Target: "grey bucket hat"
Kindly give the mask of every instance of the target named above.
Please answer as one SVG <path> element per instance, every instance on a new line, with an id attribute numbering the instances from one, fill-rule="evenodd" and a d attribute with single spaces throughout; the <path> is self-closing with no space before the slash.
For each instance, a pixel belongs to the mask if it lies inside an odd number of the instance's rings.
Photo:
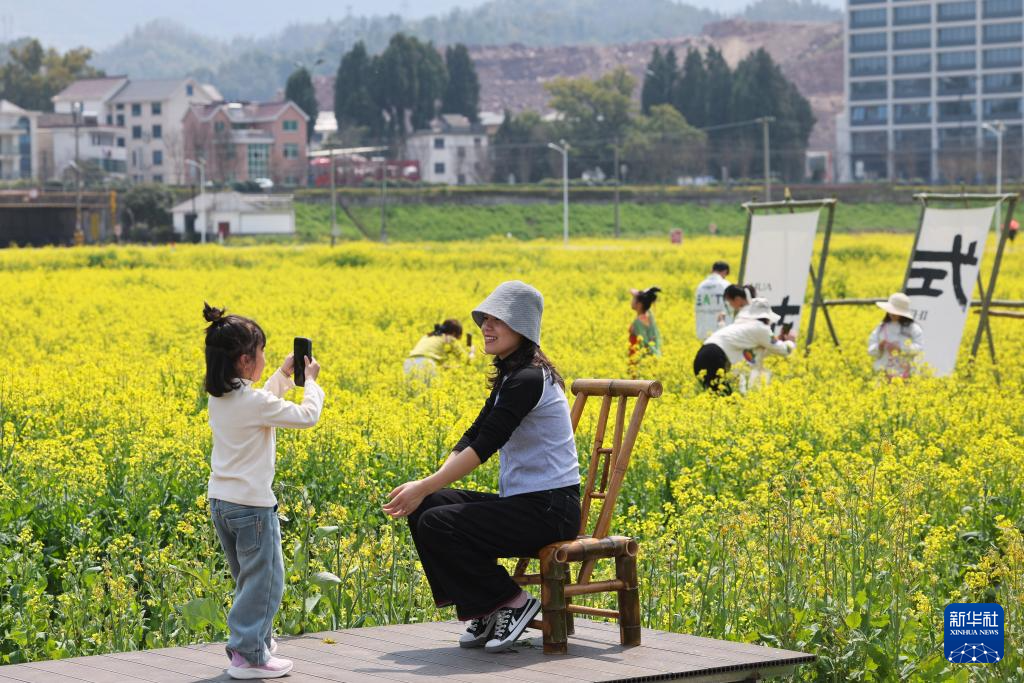
<path id="1" fill-rule="evenodd" d="M 543 311 L 543 296 L 537 289 L 521 281 L 514 280 L 502 283 L 472 311 L 472 316 L 477 325 L 482 326 L 484 315 L 489 315 L 502 321 L 517 333 L 540 346 L 541 319 Z"/>

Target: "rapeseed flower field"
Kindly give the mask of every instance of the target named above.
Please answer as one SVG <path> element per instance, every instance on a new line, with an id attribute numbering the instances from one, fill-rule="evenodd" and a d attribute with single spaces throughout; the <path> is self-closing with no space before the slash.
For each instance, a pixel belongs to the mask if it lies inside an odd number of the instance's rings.
<path id="1" fill-rule="evenodd" d="M 290 350 L 294 335 L 312 337 L 327 401 L 320 425 L 307 432 L 279 431 L 277 485 L 282 506 L 287 585 L 278 627 L 284 633 L 452 617 L 434 608 L 405 524 L 385 518 L 379 507 L 392 486 L 433 471 L 474 417 L 486 395 L 487 357 L 454 360 L 429 386 L 405 380 L 401 361 L 417 339 L 444 318 L 457 317 L 474 333 L 469 311 L 500 281 L 518 277 L 538 287 L 546 297 L 542 346 L 568 379 L 628 376 L 629 287 L 659 286 L 664 291 L 654 309 L 664 337 L 664 356 L 644 359 L 639 374 L 663 381 L 665 394 L 651 404 L 619 503 L 614 531 L 639 538 L 644 626 L 814 652 L 820 659 L 800 672 L 803 680 L 1024 680 L 1024 403 L 1024 320 L 992 319 L 1000 378 L 986 356 L 967 362 L 972 316 L 956 375 L 889 383 L 872 373 L 865 340 L 882 313 L 873 307 L 832 309 L 841 348 L 833 347 L 821 318 L 812 352 L 772 361 L 773 383 L 745 397 L 716 398 L 699 392 L 690 370 L 694 353 L 693 290 L 715 259 L 726 258 L 738 270 L 741 238 L 700 238 L 677 247 L 662 241 L 517 242 L 224 248 L 191 246 L 15 250 L 0 251 L 0 656 L 7 663 L 224 639 L 231 583 L 207 515 L 205 492 L 210 444 L 203 389 L 202 301 L 259 320 L 268 335 L 268 376 Z M 900 286 L 912 235 L 837 235 L 826 275 L 826 297 L 886 296 Z M 1007 653 L 1001 664 L 974 668 L 946 663 L 942 653 L 943 608 L 954 602 L 1000 602 L 1006 610 Z M 1007 254 L 996 298 L 1024 298 L 1020 247 Z M 493 489 L 498 467 L 490 463 L 471 474 L 469 486 Z M 582 454 L 589 446 L 589 414 L 577 434 Z"/>

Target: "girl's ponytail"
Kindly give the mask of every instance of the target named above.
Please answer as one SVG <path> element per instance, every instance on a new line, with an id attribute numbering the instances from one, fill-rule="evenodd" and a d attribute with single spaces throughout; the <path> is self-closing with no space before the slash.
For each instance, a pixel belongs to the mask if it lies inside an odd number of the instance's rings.
<path id="1" fill-rule="evenodd" d="M 215 308 L 204 302 L 203 318 L 210 323 L 205 332 L 205 350 L 206 366 L 205 389 L 211 396 L 220 397 L 240 387 L 242 382 L 238 379 L 237 362 L 242 355 L 255 355 L 257 350 L 265 346 L 266 338 L 260 326 L 253 320 L 235 315 L 225 315 L 225 309 Z"/>

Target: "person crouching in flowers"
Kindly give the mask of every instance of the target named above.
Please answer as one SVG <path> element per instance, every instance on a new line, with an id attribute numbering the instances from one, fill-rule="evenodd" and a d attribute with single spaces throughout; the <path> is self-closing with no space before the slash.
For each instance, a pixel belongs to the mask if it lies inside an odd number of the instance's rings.
<path id="1" fill-rule="evenodd" d="M 886 302 L 875 303 L 886 312 L 883 320 L 871 333 L 868 344 L 868 352 L 874 359 L 874 370 L 884 371 L 889 379 L 895 377 L 908 378 L 916 371 L 916 361 L 923 349 L 923 331 L 920 325 L 914 321 L 909 297 L 903 293 L 893 293 Z"/>
<path id="2" fill-rule="evenodd" d="M 428 379 L 436 374 L 438 364 L 444 360 L 447 353 L 462 355 L 462 346 L 456 343 L 462 338 L 463 332 L 462 324 L 456 319 L 449 319 L 440 324 L 435 324 L 432 332 L 421 337 L 404 362 L 403 367 L 406 375 L 418 374 Z"/>
<path id="3" fill-rule="evenodd" d="M 502 283 L 472 313 L 483 334 L 485 352 L 495 356 L 490 394 L 474 423 L 464 434 L 441 467 L 427 478 L 405 483 L 392 490 L 383 509 L 394 518 L 407 517 L 412 537 L 437 606 L 454 605 L 459 620 L 470 622 L 458 642 L 462 648 L 484 647 L 487 652 L 499 652 L 511 647 L 540 609 L 540 602 L 521 589 L 496 559 L 530 555 L 551 542 L 576 538 L 580 522 L 580 484 L 579 465 L 563 379 L 539 346 L 543 298 L 540 292 L 519 280 Z M 500 451 L 499 494 L 445 488 L 487 461 L 496 451 Z"/>
<path id="4" fill-rule="evenodd" d="M 306 357 L 304 397 L 301 406 L 281 398 L 295 386 L 290 377 L 295 364 L 290 354 L 260 390 L 252 386 L 261 376 L 265 366 L 265 333 L 255 321 L 204 305 L 204 318 L 210 323 L 205 334 L 206 389 L 209 394 L 208 409 L 213 444 L 208 492 L 211 518 L 236 585 L 232 607 L 228 615 L 229 637 L 226 648 L 230 663 L 227 674 L 233 679 L 262 679 L 283 677 L 293 668 L 293 662 L 273 656 L 277 645 L 272 636 L 273 619 L 280 605 L 284 588 L 284 569 L 276 498 L 272 491 L 276 457 L 275 427 L 308 428 L 318 423 L 325 395 L 316 381 L 320 368 L 316 360 Z"/>

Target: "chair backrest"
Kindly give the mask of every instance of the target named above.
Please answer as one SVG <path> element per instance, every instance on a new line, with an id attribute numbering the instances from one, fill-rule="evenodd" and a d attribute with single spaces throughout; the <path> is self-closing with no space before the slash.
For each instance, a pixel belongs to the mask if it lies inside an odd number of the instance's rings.
<path id="1" fill-rule="evenodd" d="M 602 397 L 581 505 L 580 535 L 586 535 L 592 501 L 597 499 L 602 501 L 601 510 L 590 536 L 601 539 L 608 535 L 616 503 L 649 400 L 661 396 L 663 388 L 658 381 L 640 380 L 579 379 L 572 383 L 571 392 L 576 395 L 571 411 L 572 428 L 575 434 L 589 396 Z M 613 401 L 617 398 L 611 446 L 604 446 Z M 588 580 L 593 563 L 588 561 L 581 571 L 581 582 Z M 635 399 L 630 420 L 626 423 L 627 403 L 629 399 Z"/>

